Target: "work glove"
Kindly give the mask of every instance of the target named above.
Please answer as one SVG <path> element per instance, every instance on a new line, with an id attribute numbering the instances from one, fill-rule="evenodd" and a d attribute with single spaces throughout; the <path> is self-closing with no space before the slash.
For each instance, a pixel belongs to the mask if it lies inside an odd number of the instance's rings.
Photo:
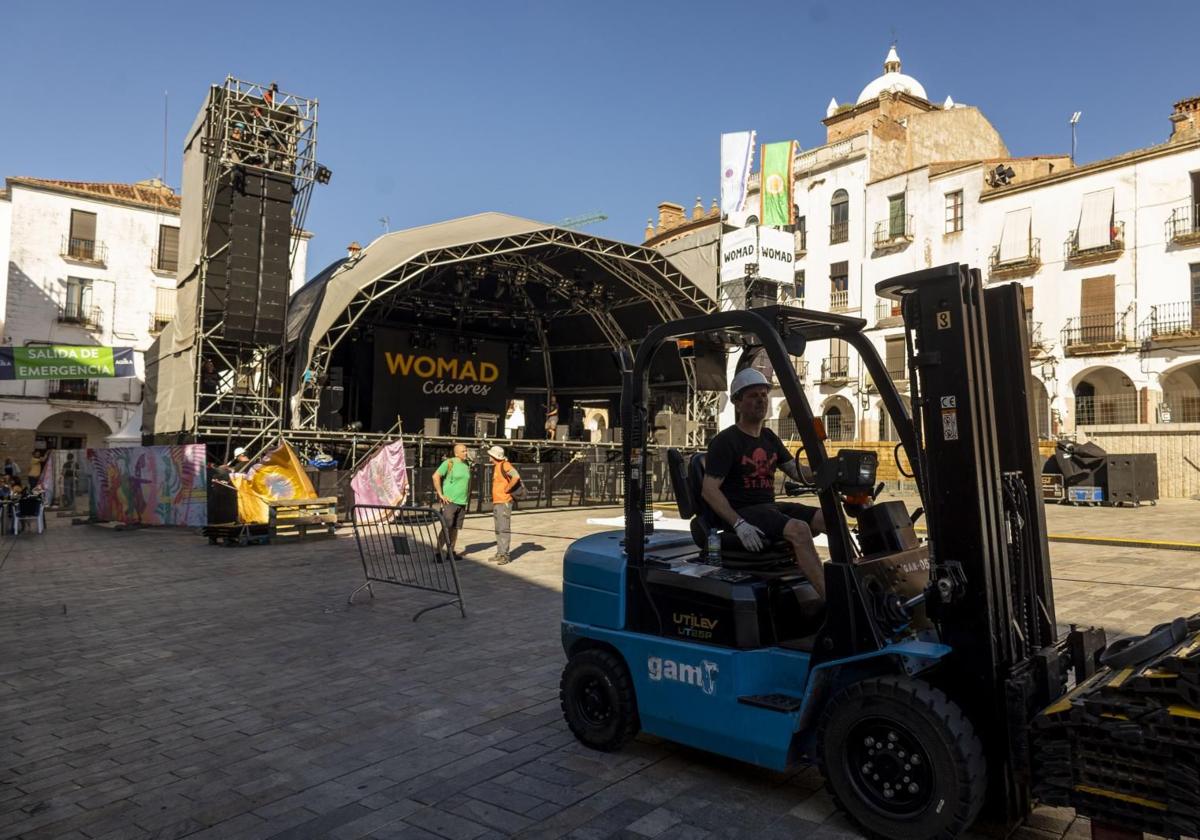
<path id="1" fill-rule="evenodd" d="M 735 533 L 744 548 L 750 552 L 758 552 L 764 547 L 764 532 L 755 526 L 742 519 L 735 526 Z"/>

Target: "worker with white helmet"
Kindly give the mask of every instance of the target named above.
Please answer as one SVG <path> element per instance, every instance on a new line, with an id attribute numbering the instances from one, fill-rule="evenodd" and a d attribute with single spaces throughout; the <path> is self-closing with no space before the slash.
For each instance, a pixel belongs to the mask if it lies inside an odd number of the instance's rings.
<path id="1" fill-rule="evenodd" d="M 821 562 L 812 539 L 825 528 L 820 508 L 794 503 L 777 503 L 774 494 L 776 468 L 796 480 L 811 480 L 811 474 L 801 479 L 801 468 L 776 434 L 764 425 L 769 408 L 770 383 L 762 373 L 747 367 L 736 374 L 731 385 L 730 396 L 737 413 L 736 423 L 715 436 L 710 442 L 706 458 L 702 498 L 714 515 L 729 525 L 747 551 L 759 551 L 772 542 L 783 540 L 790 544 L 795 554 L 798 566 L 823 598 L 826 592 Z"/>

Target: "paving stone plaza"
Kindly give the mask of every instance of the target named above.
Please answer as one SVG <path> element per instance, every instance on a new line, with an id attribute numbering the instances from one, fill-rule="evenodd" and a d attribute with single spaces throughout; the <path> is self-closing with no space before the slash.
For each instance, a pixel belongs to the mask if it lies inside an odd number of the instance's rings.
<path id="1" fill-rule="evenodd" d="M 0 705 L 0 838 L 73 840 L 131 838 L 479 838 L 503 836 L 597 838 L 812 837 L 855 836 L 852 826 L 830 803 L 816 770 L 771 773 L 642 735 L 620 754 L 592 753 L 574 742 L 559 711 L 561 559 L 571 539 L 600 528 L 584 524 L 587 517 L 620 515 L 610 509 L 520 514 L 513 518 L 513 563 L 500 569 L 485 562 L 493 547 L 490 518 L 470 517 L 460 543 L 469 553 L 461 568 L 468 618 L 443 608 L 412 622 L 412 614 L 439 596 L 381 585 L 349 607 L 345 598 L 362 580 L 362 569 L 349 531 L 325 540 L 233 549 L 213 546 L 186 529 L 114 530 L 50 519 L 46 533 L 0 541 Z M 1200 610 L 1200 553 L 1052 543 L 1059 622 L 1104 624 L 1112 634 L 1144 631 L 1159 621 Z M 1049 532 L 1200 541 L 1200 506 L 1193 500 L 1136 509 L 1048 509 Z M 1023 837 L 1088 837 L 1089 826 L 1069 811 L 1040 808 L 1020 832 Z"/>

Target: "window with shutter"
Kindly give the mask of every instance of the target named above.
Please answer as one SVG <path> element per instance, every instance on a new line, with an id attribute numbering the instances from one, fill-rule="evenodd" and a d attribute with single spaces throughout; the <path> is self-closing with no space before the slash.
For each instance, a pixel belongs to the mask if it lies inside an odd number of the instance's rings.
<path id="1" fill-rule="evenodd" d="M 905 216 L 905 195 L 903 193 L 889 197 L 889 238 L 903 237 L 906 233 Z"/>
<path id="2" fill-rule="evenodd" d="M 906 370 L 905 341 L 903 336 L 887 337 L 885 345 L 885 362 L 889 375 L 894 380 L 907 380 Z"/>
<path id="3" fill-rule="evenodd" d="M 1116 339 L 1115 320 L 1115 275 L 1083 279 L 1081 289 L 1081 338 L 1084 343 L 1098 343 L 1111 342 Z"/>
<path id="4" fill-rule="evenodd" d="M 834 244 L 848 241 L 848 222 L 849 218 L 848 201 L 848 194 L 844 189 L 839 189 L 833 195 L 831 202 L 830 244 Z"/>
<path id="5" fill-rule="evenodd" d="M 156 267 L 159 271 L 170 272 L 176 272 L 178 268 L 179 244 L 179 227 L 160 225 Z"/>
<path id="6" fill-rule="evenodd" d="M 78 210 L 71 210 L 70 227 L 68 247 L 67 251 L 68 255 L 76 259 L 89 260 L 95 259 L 96 224 L 96 214 Z"/>

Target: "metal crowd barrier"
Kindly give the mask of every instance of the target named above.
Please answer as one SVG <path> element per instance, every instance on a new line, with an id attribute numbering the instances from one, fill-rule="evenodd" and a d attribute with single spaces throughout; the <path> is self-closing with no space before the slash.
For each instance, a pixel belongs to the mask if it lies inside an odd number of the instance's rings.
<path id="1" fill-rule="evenodd" d="M 399 507 L 368 505 L 355 505 L 351 510 L 351 520 L 364 571 L 365 582 L 350 594 L 348 603 L 353 604 L 355 595 L 364 588 L 374 597 L 372 583 L 385 583 L 455 596 L 450 600 L 422 609 L 413 616 L 414 623 L 426 612 L 445 606 L 457 606 L 465 619 L 465 611 L 459 578 L 453 555 L 442 543 L 442 519 L 432 508 L 411 506 Z"/>

